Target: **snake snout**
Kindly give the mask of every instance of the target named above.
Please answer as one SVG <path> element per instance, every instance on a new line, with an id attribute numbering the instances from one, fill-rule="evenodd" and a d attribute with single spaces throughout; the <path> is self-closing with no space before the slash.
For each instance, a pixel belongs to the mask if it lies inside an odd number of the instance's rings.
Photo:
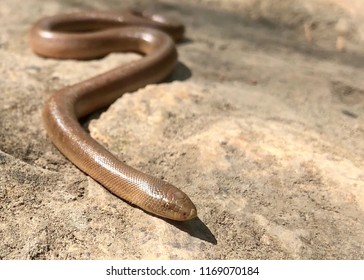
<path id="1" fill-rule="evenodd" d="M 197 211 L 195 206 L 193 205 L 194 207 L 190 209 L 190 210 L 189 214 L 188 212 L 184 212 L 183 215 L 185 218 L 185 220 L 190 220 L 196 217 L 197 217 Z"/>
<path id="2" fill-rule="evenodd" d="M 176 201 L 176 205 L 178 205 L 178 211 L 176 211 L 175 216 L 175 220 L 184 221 L 190 220 L 196 217 L 197 215 L 197 210 L 195 205 L 194 204 L 186 194 L 181 191 L 178 191 L 175 195 Z"/>

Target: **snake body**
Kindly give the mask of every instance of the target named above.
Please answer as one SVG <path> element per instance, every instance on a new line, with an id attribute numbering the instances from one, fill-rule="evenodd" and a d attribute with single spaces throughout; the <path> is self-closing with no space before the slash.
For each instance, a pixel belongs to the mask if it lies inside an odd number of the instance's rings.
<path id="1" fill-rule="evenodd" d="M 65 59 L 89 59 L 102 57 L 111 52 L 123 52 L 130 51 L 142 54 L 142 58 L 134 62 L 121 66 L 82 82 L 63 88 L 51 95 L 44 107 L 43 114 L 43 120 L 48 136 L 58 149 L 73 163 L 80 169 L 100 183 L 111 192 L 121 198 L 155 215 L 169 219 L 181 221 L 189 220 L 197 216 L 196 208 L 192 201 L 183 191 L 164 181 L 139 171 L 123 163 L 105 148 L 92 138 L 80 125 L 79 119 L 111 104 L 124 93 L 134 91 L 149 84 L 161 81 L 173 70 L 177 61 L 177 54 L 174 42 L 183 37 L 184 27 L 180 23 L 168 18 L 154 14 L 148 14 L 130 11 L 122 13 L 102 12 L 92 12 L 68 14 L 42 18 L 34 24 L 30 32 L 30 45 L 34 52 L 41 56 L 46 57 Z"/>

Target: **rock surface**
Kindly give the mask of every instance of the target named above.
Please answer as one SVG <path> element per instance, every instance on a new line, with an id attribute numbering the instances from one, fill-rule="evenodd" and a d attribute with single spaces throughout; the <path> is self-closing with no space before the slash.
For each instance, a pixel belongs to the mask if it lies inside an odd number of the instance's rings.
<path id="1" fill-rule="evenodd" d="M 86 5 L 76 0 L 39 2 L 14 0 L 0 6 L 0 60 L 0 240 L 0 259 L 364 259 L 364 79 L 363 26 L 364 10 L 360 1 L 266 1 L 251 0 L 237 1 L 181 1 L 88 1 Z M 27 32 L 32 22 L 45 15 L 94 9 L 122 10 L 128 7 L 137 7 L 179 16 L 187 25 L 187 40 L 178 46 L 180 64 L 166 83 L 148 86 L 134 93 L 126 94 L 99 116 L 94 116 L 86 124 L 92 136 L 127 163 L 143 171 L 164 179 L 183 189 L 198 207 L 199 219 L 184 223 L 169 222 L 152 216 L 118 199 L 64 158 L 47 138 L 41 123 L 41 109 L 46 98 L 55 90 L 105 71 L 117 65 L 140 58 L 134 54 L 112 54 L 102 60 L 86 61 L 61 61 L 40 58 L 32 54 L 27 44 Z"/>

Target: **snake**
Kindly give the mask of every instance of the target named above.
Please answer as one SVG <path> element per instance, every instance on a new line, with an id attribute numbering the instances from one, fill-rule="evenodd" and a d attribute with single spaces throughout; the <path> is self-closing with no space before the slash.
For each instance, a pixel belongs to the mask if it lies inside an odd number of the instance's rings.
<path id="1" fill-rule="evenodd" d="M 48 137 L 65 157 L 86 174 L 98 182 L 114 195 L 154 216 L 176 221 L 187 221 L 197 217 L 196 207 L 187 194 L 170 183 L 127 165 L 97 141 L 82 127 L 80 120 L 94 112 L 106 108 L 127 92 L 133 92 L 150 84 L 162 82 L 175 68 L 178 57 L 175 43 L 183 39 L 185 30 L 184 25 L 174 18 L 155 13 L 128 10 L 121 12 L 94 11 L 69 13 L 43 17 L 32 25 L 29 34 L 29 44 L 34 53 L 44 58 L 84 60 L 99 59 L 113 52 L 134 52 L 141 55 L 140 59 L 115 68 L 75 84 L 63 87 L 50 95 L 45 102 L 42 113 L 43 123 Z"/>

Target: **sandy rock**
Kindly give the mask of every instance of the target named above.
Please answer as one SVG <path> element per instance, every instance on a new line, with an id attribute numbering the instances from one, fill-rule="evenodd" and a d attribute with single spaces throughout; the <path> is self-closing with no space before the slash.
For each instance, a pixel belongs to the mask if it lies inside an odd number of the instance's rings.
<path id="1" fill-rule="evenodd" d="M 363 47 L 356 19 L 361 17 L 350 13 L 351 7 L 342 7 L 342 1 L 318 1 L 281 1 L 281 8 L 269 9 L 270 2 L 246 1 L 187 1 L 183 5 L 176 1 L 99 2 L 81 6 L 71 1 L 58 2 L 12 1 L 0 7 L 0 60 L 0 230 L 0 259 L 364 259 L 364 125 Z M 134 54 L 113 54 L 101 60 L 87 61 L 61 61 L 40 58 L 31 53 L 27 44 L 27 32 L 32 22 L 44 15 L 95 8 L 106 10 L 122 9 L 135 5 L 180 16 L 187 25 L 187 40 L 178 47 L 180 63 L 166 83 L 148 86 L 133 93 L 127 93 L 99 115 L 93 115 L 85 124 L 94 138 L 131 166 L 164 179 L 184 190 L 196 204 L 199 218 L 186 223 L 170 222 L 150 215 L 117 198 L 66 160 L 49 141 L 41 123 L 41 112 L 44 101 L 55 90 L 141 57 Z M 340 20 L 351 23 L 345 53 L 337 53 L 335 48 L 336 32 L 334 23 Z M 302 27 L 304 22 L 309 22 L 312 28 L 312 44 L 307 43 Z"/>

